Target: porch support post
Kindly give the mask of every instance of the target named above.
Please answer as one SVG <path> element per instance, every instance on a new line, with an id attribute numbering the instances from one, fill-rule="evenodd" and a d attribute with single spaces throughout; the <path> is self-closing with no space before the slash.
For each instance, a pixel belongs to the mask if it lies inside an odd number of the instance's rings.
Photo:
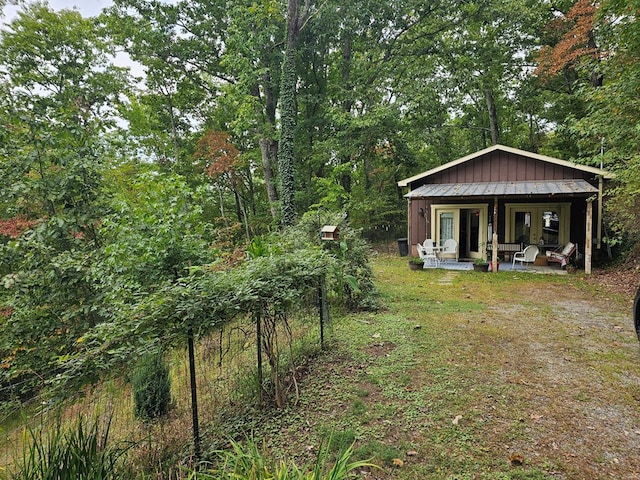
<path id="1" fill-rule="evenodd" d="M 407 210 L 407 237 L 409 253 L 410 257 L 411 256 L 416 254 L 412 251 L 412 229 L 413 231 L 412 224 L 412 202 L 411 198 L 406 199 L 408 203 Z"/>
<path id="2" fill-rule="evenodd" d="M 494 196 L 493 215 L 493 223 L 492 246 L 492 260 L 491 258 L 492 266 L 492 272 L 497 273 L 498 269 L 494 267 L 497 265 L 498 255 L 498 233 L 497 235 L 498 227 L 498 198 Z"/>
<path id="3" fill-rule="evenodd" d="M 601 175 L 599 176 L 598 195 L 598 207 L 597 230 L 597 239 L 596 237 L 597 244 L 597 248 L 599 251 L 602 247 L 602 239 L 603 217 L 603 176 Z"/>
<path id="4" fill-rule="evenodd" d="M 592 232 L 593 226 L 593 199 L 588 199 L 586 205 L 586 225 L 585 248 L 585 274 L 592 274 L 592 267 L 591 263 L 592 255 L 593 236 Z"/>

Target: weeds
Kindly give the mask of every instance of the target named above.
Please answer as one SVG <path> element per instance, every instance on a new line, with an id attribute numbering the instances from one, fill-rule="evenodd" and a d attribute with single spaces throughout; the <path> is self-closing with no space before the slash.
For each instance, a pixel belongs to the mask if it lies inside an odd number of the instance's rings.
<path id="1" fill-rule="evenodd" d="M 250 480 L 344 480 L 353 470 L 376 467 L 367 461 L 352 461 L 353 451 L 353 444 L 349 446 L 339 454 L 336 460 L 330 466 L 331 438 L 321 446 L 314 464 L 309 467 L 301 469 L 295 463 L 282 461 L 277 462 L 268 457 L 268 453 L 253 440 L 247 441 L 245 446 L 235 442 L 231 442 L 232 449 L 218 452 L 220 466 L 207 472 L 192 472 L 188 479 L 193 480 L 231 480 L 235 479 Z"/>
<path id="2" fill-rule="evenodd" d="M 9 477 L 15 480 L 100 480 L 104 479 L 115 480 L 127 477 L 118 472 L 118 460 L 126 450 L 107 446 L 110 428 L 110 420 L 101 432 L 97 420 L 87 427 L 79 417 L 74 427 L 65 432 L 59 420 L 49 432 L 43 429 L 35 430 L 27 426 L 24 434 L 29 437 L 24 442 L 22 461 L 16 472 Z"/>

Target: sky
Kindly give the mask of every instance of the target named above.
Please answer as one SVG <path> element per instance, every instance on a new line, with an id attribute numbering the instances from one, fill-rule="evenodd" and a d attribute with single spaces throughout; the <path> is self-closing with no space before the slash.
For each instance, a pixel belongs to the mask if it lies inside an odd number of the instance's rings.
<path id="1" fill-rule="evenodd" d="M 98 15 L 103 9 L 113 5 L 113 0 L 48 0 L 49 6 L 54 10 L 71 9 L 75 9 L 79 11 L 83 17 L 89 17 Z M 127 67 L 131 70 L 131 74 L 137 77 L 144 77 L 144 71 L 140 64 L 132 61 L 127 54 L 123 52 L 119 52 L 115 58 L 114 63 L 120 66 Z M 4 9 L 4 17 L 0 19 L 0 24 L 9 23 L 15 16 L 21 7 L 12 5 L 7 5 Z M 29 0 L 27 0 L 23 3 L 29 3 Z"/>
<path id="2" fill-rule="evenodd" d="M 49 0 L 49 6 L 55 10 L 68 9 L 76 9 L 85 17 L 94 16 L 99 14 L 101 10 L 113 4 L 112 0 Z M 15 6 L 7 6 L 5 9 L 5 16 L 4 21 L 6 21 L 12 17 L 19 8 Z"/>

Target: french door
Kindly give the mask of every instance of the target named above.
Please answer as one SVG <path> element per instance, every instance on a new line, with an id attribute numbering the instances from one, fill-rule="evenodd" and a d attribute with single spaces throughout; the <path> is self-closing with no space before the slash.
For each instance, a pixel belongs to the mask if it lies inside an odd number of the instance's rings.
<path id="1" fill-rule="evenodd" d="M 506 231 L 510 236 L 509 241 L 523 243 L 524 245 L 533 244 L 549 246 L 561 245 L 569 241 L 570 231 L 570 203 L 565 203 L 547 204 L 506 204 Z"/>
<path id="2" fill-rule="evenodd" d="M 448 239 L 452 238 L 458 242 L 460 255 L 475 258 L 483 256 L 486 245 L 488 212 L 486 204 L 472 205 L 431 205 L 431 237 L 437 244 L 441 245 Z"/>

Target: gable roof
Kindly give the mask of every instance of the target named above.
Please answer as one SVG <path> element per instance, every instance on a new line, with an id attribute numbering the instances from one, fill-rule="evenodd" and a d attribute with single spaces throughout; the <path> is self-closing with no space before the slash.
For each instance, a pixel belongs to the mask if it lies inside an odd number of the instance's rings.
<path id="1" fill-rule="evenodd" d="M 612 179 L 615 175 L 602 169 L 586 166 L 555 158 L 501 145 L 495 145 L 456 160 L 447 163 L 422 173 L 399 181 L 397 186 L 405 187 L 416 181 L 464 163 L 495 151 L 499 150 L 513 154 L 523 156 L 545 162 L 586 172 L 602 176 L 603 178 Z"/>

